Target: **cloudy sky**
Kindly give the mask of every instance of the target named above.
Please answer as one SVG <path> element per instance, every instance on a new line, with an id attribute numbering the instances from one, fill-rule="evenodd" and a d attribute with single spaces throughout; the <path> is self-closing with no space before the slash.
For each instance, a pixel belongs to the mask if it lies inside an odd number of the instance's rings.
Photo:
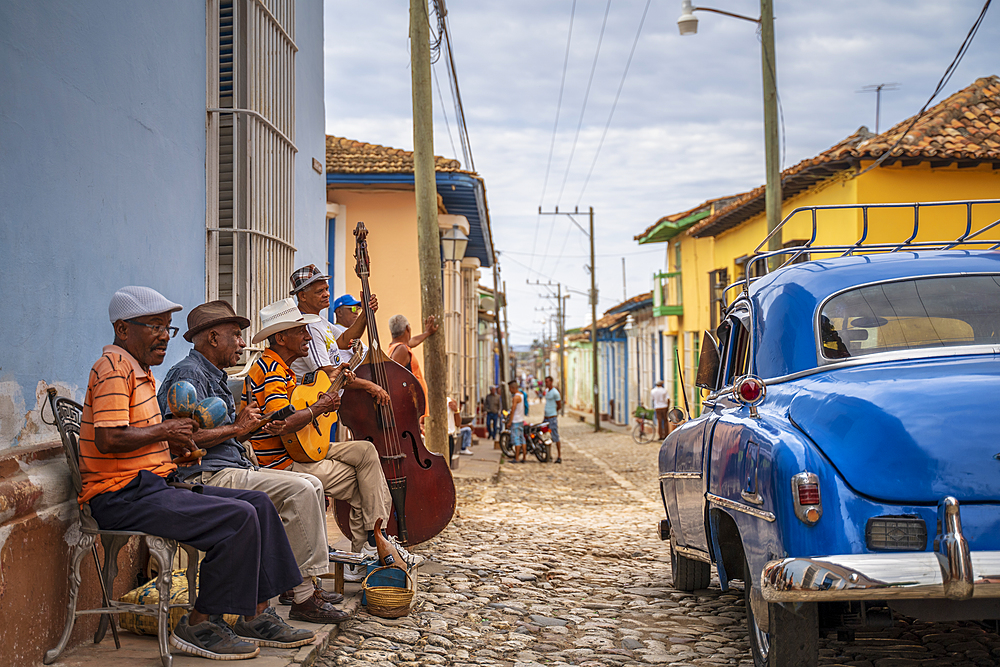
<path id="1" fill-rule="evenodd" d="M 562 103 L 559 99 L 573 0 L 448 0 L 448 21 L 476 170 L 485 178 L 494 238 L 508 292 L 512 343 L 525 344 L 541 336 L 552 300 L 525 280 L 558 281 L 573 290 L 589 290 L 587 237 L 562 216 L 537 216 L 538 207 L 595 207 L 599 314 L 623 300 L 623 256 L 627 296 L 650 290 L 652 272 L 663 267 L 664 245 L 638 246 L 632 238 L 660 218 L 710 199 L 752 189 L 764 182 L 760 45 L 754 24 L 700 11 L 698 35 L 678 36 L 679 0 L 576 0 Z M 899 90 L 882 94 L 881 130 L 916 113 L 933 90 L 984 5 L 982 0 L 774 0 L 778 88 L 784 117 L 783 167 L 821 152 L 864 125 L 875 130 L 875 95 L 856 91 L 869 84 L 899 83 Z M 412 150 L 407 0 L 325 0 L 326 127 L 329 134 Z M 939 100 L 983 76 L 1000 73 L 1000 7 L 991 7 L 973 44 Z M 444 60 L 434 66 L 435 154 L 462 158 Z M 587 297 L 574 293 L 567 305 L 567 328 L 589 323 Z M 603 148 L 597 153 L 643 13 L 649 7 Z M 746 15 L 760 15 L 757 0 L 717 0 L 711 6 Z M 605 14 L 611 4 L 585 110 L 584 102 Z"/>

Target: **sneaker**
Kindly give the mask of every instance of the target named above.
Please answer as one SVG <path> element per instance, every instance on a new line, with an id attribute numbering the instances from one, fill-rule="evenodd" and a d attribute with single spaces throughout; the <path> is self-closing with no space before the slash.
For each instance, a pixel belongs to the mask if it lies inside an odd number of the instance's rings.
<path id="1" fill-rule="evenodd" d="M 359 582 L 363 581 L 367 573 L 367 565 L 364 564 L 360 565 L 344 565 L 344 578 L 345 582 Z"/>
<path id="2" fill-rule="evenodd" d="M 412 569 L 420 566 L 426 559 L 424 556 L 412 553 L 403 547 L 398 541 L 395 536 L 389 535 L 388 539 L 395 547 L 408 569 Z"/>
<path id="3" fill-rule="evenodd" d="M 293 604 L 290 609 L 289 619 L 324 624 L 339 623 L 351 619 L 353 615 L 322 601 L 318 596 L 314 595 L 301 604 Z"/>
<path id="4" fill-rule="evenodd" d="M 474 455 L 473 451 L 470 449 L 464 449 L 460 451 L 461 456 L 462 455 Z"/>
<path id="5" fill-rule="evenodd" d="M 224 660 L 239 660 L 253 658 L 259 654 L 260 650 L 256 645 L 239 638 L 221 615 L 211 615 L 207 621 L 191 626 L 188 622 L 188 615 L 184 615 L 176 625 L 170 636 L 170 645 L 183 652 L 209 659 Z"/>
<path id="6" fill-rule="evenodd" d="M 282 648 L 293 648 L 310 643 L 316 635 L 310 630 L 294 628 L 278 616 L 273 607 L 269 607 L 264 611 L 251 620 L 247 620 L 242 615 L 233 627 L 234 632 L 239 638 L 258 646 Z"/>

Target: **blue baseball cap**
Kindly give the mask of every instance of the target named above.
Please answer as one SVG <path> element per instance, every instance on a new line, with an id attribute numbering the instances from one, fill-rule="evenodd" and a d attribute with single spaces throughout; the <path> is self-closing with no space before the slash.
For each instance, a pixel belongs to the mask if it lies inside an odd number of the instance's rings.
<path id="1" fill-rule="evenodd" d="M 350 294 L 344 294 L 336 299 L 330 308 L 335 311 L 342 306 L 350 306 L 359 305 L 362 303 Z"/>

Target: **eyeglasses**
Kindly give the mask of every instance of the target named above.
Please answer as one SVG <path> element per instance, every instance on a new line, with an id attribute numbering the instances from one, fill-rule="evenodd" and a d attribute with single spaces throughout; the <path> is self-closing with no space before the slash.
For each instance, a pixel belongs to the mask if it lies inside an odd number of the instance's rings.
<path id="1" fill-rule="evenodd" d="M 358 313 L 360 310 L 360 305 L 346 306 L 346 305 L 341 307 L 346 308 L 347 308 L 349 312 L 354 313 Z"/>
<path id="2" fill-rule="evenodd" d="M 152 330 L 156 336 L 160 336 L 167 332 L 170 338 L 174 338 L 179 331 L 178 327 L 149 324 L 138 321 L 134 319 L 124 320 L 128 323 L 146 327 Z"/>

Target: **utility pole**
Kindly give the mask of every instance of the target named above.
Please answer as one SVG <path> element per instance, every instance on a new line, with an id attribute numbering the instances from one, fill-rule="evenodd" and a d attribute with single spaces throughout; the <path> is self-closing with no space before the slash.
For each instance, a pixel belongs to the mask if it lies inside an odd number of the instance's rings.
<path id="1" fill-rule="evenodd" d="M 569 298 L 570 294 L 562 295 L 562 283 L 548 281 L 546 282 L 526 280 L 527 284 L 539 286 L 556 287 L 557 291 L 556 297 L 557 301 L 556 335 L 558 339 L 559 367 L 559 391 L 563 398 L 562 403 L 563 407 L 559 414 L 565 415 L 566 395 L 567 391 L 566 386 L 565 361 L 565 299 Z M 548 298 L 552 298 L 550 294 Z"/>
<path id="2" fill-rule="evenodd" d="M 414 152 L 414 173 L 418 236 L 418 254 L 420 262 L 421 306 L 423 319 L 433 315 L 439 324 L 443 324 L 443 298 L 442 294 L 440 237 L 437 214 L 436 177 L 433 150 L 433 123 L 430 52 L 427 4 L 426 0 L 410 0 L 409 35 L 410 41 Z M 447 384 L 446 338 L 443 333 L 424 340 L 424 369 L 427 391 L 428 415 L 425 425 L 426 446 L 430 451 L 447 456 L 448 450 L 445 391 Z"/>
<path id="3" fill-rule="evenodd" d="M 510 371 L 510 373 L 507 377 L 507 381 L 516 379 L 516 371 L 515 360 L 511 357 L 508 320 L 507 316 L 506 283 L 507 282 L 503 281 L 503 293 L 505 296 L 503 310 L 504 329 L 503 334 L 505 349 Z M 503 391 L 508 391 L 509 389 L 506 384 Z"/>
<path id="4" fill-rule="evenodd" d="M 594 219 L 594 208 L 589 206 L 589 232 L 582 227 L 572 216 L 580 214 L 578 207 L 574 207 L 574 212 L 560 212 L 557 206 L 552 212 L 543 212 L 540 205 L 538 211 L 539 215 L 566 215 L 583 233 L 588 235 L 590 244 L 590 261 L 589 268 L 591 279 L 590 299 L 592 320 L 591 327 L 593 399 L 594 421 L 594 428 L 595 432 L 600 430 L 600 414 L 598 368 L 597 339 L 597 318 L 596 314 L 597 300 L 595 254 Z"/>
<path id="5" fill-rule="evenodd" d="M 622 257 L 622 267 L 623 289 L 623 302 L 628 300 L 627 290 L 626 267 L 626 258 Z"/>
<path id="6" fill-rule="evenodd" d="M 760 19 L 764 109 L 766 178 L 765 193 L 765 201 L 768 233 L 772 232 L 781 222 L 781 192 L 779 135 L 777 104 L 776 67 L 772 0 L 760 0 L 761 14 Z M 769 239 L 769 250 L 779 250 L 782 244 L 780 234 L 776 234 Z"/>
<path id="7" fill-rule="evenodd" d="M 499 376 L 498 381 L 500 385 L 498 394 L 501 396 L 502 409 L 508 409 L 508 404 L 506 391 L 507 379 L 508 377 L 506 363 L 507 355 L 505 354 L 504 345 L 505 336 L 502 333 L 500 323 L 500 305 L 501 293 L 499 287 L 499 263 L 495 256 L 493 267 L 494 303 L 494 326 L 496 345 L 498 360 Z M 505 302 L 506 298 L 505 292 L 503 296 Z"/>

